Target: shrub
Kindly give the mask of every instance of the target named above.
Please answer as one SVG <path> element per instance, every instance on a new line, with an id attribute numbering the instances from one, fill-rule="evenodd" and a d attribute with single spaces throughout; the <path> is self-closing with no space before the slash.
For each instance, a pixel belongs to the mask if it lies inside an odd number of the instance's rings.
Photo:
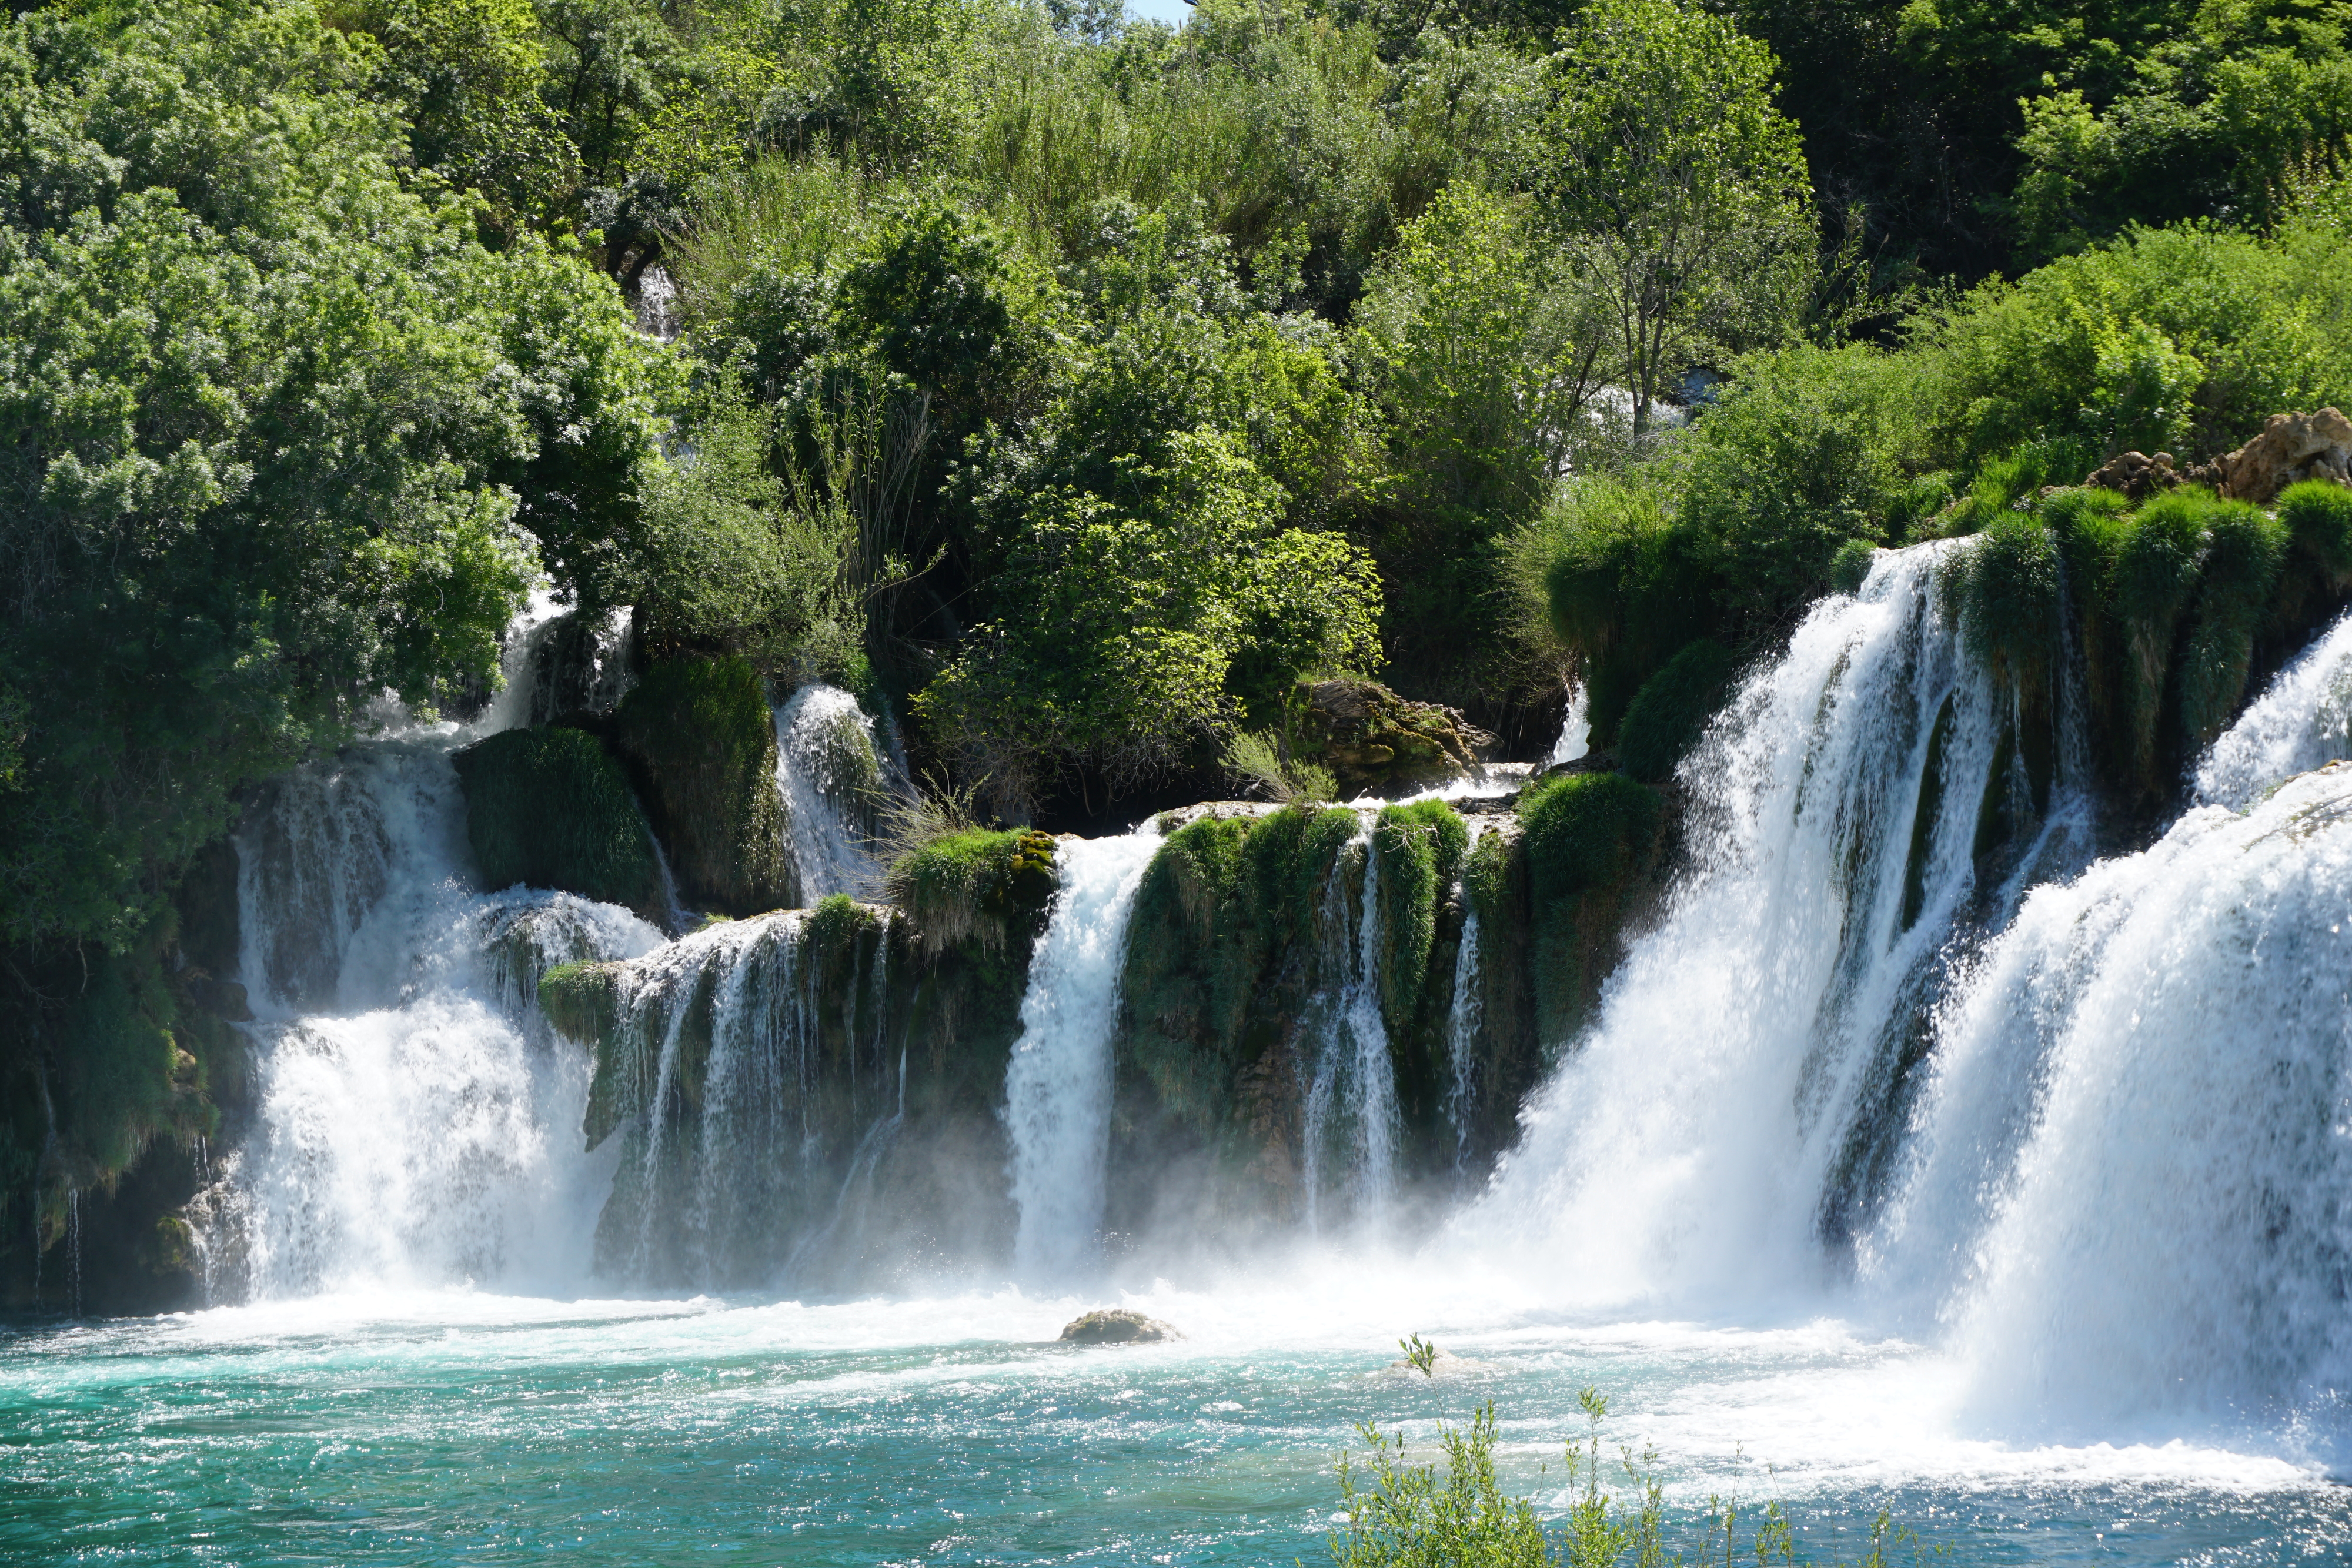
<path id="1" fill-rule="evenodd" d="M 1619 731 L 1617 750 L 1622 768 L 1635 779 L 1650 783 L 1666 782 L 1699 737 L 1727 690 L 1734 669 L 1733 655 L 1718 643 L 1704 639 L 1687 645 L 1644 684 L 1627 708 Z"/>
<path id="2" fill-rule="evenodd" d="M 467 837 L 485 886 L 494 889 L 518 884 L 564 889 L 589 898 L 645 912 L 659 911 L 659 877 L 648 834 L 624 771 L 593 736 L 575 728 L 544 727 L 505 731 L 457 753 L 453 759 L 466 792 Z"/>
<path id="3" fill-rule="evenodd" d="M 2061 556 L 2056 538 L 2040 517 L 2004 512 L 1983 531 L 1979 542 L 1954 561 L 1951 581 L 1962 607 L 1962 625 L 1969 648 L 2020 692 L 2041 690 L 2054 665 L 2060 627 Z"/>
<path id="4" fill-rule="evenodd" d="M 2316 566 L 2331 585 L 2339 588 L 2352 583 L 2352 489 L 2326 480 L 2307 480 L 2288 487 L 2277 499 L 2277 517 L 2290 532 L 2294 549 Z"/>
<path id="5" fill-rule="evenodd" d="M 2181 654 L 2179 678 L 2182 737 L 2189 747 L 2209 745 L 2235 716 L 2244 694 L 2256 636 L 2272 620 L 2277 602 L 2277 587 L 2291 542 L 2290 526 L 2247 502 L 2214 502 L 2204 513 L 2207 538 L 2190 635 Z"/>

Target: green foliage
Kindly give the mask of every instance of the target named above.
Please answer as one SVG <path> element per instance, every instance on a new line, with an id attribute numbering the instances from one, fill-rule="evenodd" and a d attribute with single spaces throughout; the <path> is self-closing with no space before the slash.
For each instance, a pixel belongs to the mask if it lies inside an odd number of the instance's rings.
<path id="1" fill-rule="evenodd" d="M 2277 499 L 2276 517 L 2291 535 L 2294 547 L 2337 588 L 2352 583 L 2352 489 L 2326 481 L 2311 479 L 2288 487 Z"/>
<path id="2" fill-rule="evenodd" d="M 1035 921 L 1050 902 L 1056 884 L 1055 840 L 1049 835 L 1024 829 L 992 830 L 955 826 L 901 847 L 887 871 L 885 888 L 889 900 L 906 914 L 920 944 L 931 955 L 967 946 L 1000 951 L 1013 940 L 1017 925 Z"/>
<path id="3" fill-rule="evenodd" d="M 1230 775 L 1246 787 L 1263 790 L 1267 797 L 1282 804 L 1333 800 L 1339 788 L 1330 769 L 1305 758 L 1286 756 L 1281 737 L 1272 731 L 1244 731 L 1226 744 L 1222 759 Z"/>
<path id="4" fill-rule="evenodd" d="M 1877 548 L 1867 539 L 1850 538 L 1839 547 L 1831 559 L 1828 575 L 1831 586 L 1837 591 L 1850 595 L 1859 593 L 1874 565 L 1877 555 Z"/>
<path id="5" fill-rule="evenodd" d="M 782 798 L 775 785 L 776 738 L 764 689 L 757 671 L 743 658 L 688 658 L 660 661 L 630 690 L 614 716 L 618 748 L 636 768 L 653 824 L 667 847 L 682 897 L 690 903 L 741 916 L 799 903 Z"/>
<path id="6" fill-rule="evenodd" d="M 19 501 L 0 520 L 9 609 L 0 619 L 0 668 L 25 713 L 16 792 L 0 821 L 0 902 L 6 940 L 128 942 L 149 923 L 184 858 L 226 827 L 236 789 L 343 733 L 361 706 L 388 687 L 425 706 L 495 672 L 496 640 L 542 554 L 567 572 L 596 521 L 625 513 L 634 464 L 650 448 L 649 350 L 631 340 L 609 285 L 531 242 L 494 256 L 476 243 L 467 213 L 400 182 L 398 126 L 359 95 L 379 61 L 372 45 L 326 27 L 305 4 L 152 5 L 85 14 L 37 10 L 0 28 L 7 119 L 51 153 L 10 163 L 0 278 L 0 465 Z"/>
<path id="7" fill-rule="evenodd" d="M 1457 875 L 1468 845 L 1467 827 L 1450 804 L 1441 800 L 1383 807 L 1375 821 L 1371 845 L 1379 858 L 1381 927 L 1387 941 L 1378 972 L 1382 1011 L 1392 1034 L 1401 1034 L 1411 1026 L 1428 984 L 1438 909 Z"/>
<path id="8" fill-rule="evenodd" d="M 1504 1496 L 1492 1458 L 1496 1431 L 1491 1401 L 1479 1408 L 1466 1429 L 1441 1427 L 1438 1443 L 1445 1459 L 1443 1479 L 1436 1465 L 1409 1465 L 1404 1444 L 1368 1424 L 1360 1430 L 1369 1448 L 1369 1468 L 1360 1472 L 1350 1456 L 1343 1455 L 1339 1468 L 1341 1527 L 1330 1538 L 1332 1559 L 1338 1568 L 1548 1568 L 1560 1560 L 1549 1542 L 1541 1521 L 1528 1501 Z"/>
<path id="9" fill-rule="evenodd" d="M 1710 630 L 1714 622 L 1706 577 L 1688 536 L 1673 526 L 1660 485 L 1595 476 L 1564 484 L 1545 513 L 1513 539 L 1515 574 L 1523 597 L 1543 604 L 1545 630 L 1583 669 L 1594 743 L 1604 747 L 1613 741 L 1619 722 L 1638 687 L 1677 650 Z"/>
<path id="10" fill-rule="evenodd" d="M 1592 282 L 1616 330 L 1612 354 L 1632 394 L 1634 434 L 1644 434 L 1666 382 L 1716 343 L 1766 344 L 1783 335 L 1791 314 L 1790 289 L 1811 261 L 1811 186 L 1796 127 L 1772 106 L 1774 56 L 1723 16 L 1674 0 L 1598 0 L 1580 10 L 1552 62 L 1552 103 L 1540 137 L 1528 151 L 1532 183 L 1559 209 L 1563 244 Z"/>
<path id="11" fill-rule="evenodd" d="M 485 885 L 494 889 L 518 884 L 564 889 L 595 900 L 658 915 L 662 900 L 651 841 L 625 773 L 593 736 L 574 728 L 543 727 L 502 732 L 457 753 L 454 759 L 467 796 L 468 840 Z"/>
<path id="12" fill-rule="evenodd" d="M 1369 562 L 1341 538 L 1278 527 L 1278 492 L 1228 439 L 1205 431 L 1171 437 L 1165 467 L 1133 459 L 1121 465 L 1126 504 L 1069 488 L 1038 495 L 992 590 L 1000 618 L 975 630 L 962 656 L 917 697 L 914 710 L 1015 809 L 1065 766 L 1079 763 L 1126 782 L 1171 768 L 1194 741 L 1214 739 L 1230 728 L 1236 697 L 1279 693 L 1309 669 L 1360 666 L 1370 656 L 1377 597 Z"/>
<path id="13" fill-rule="evenodd" d="M 1915 362 L 1857 345 L 1834 351 L 1804 347 L 1747 359 L 1688 438 L 1677 523 L 1693 533 L 1696 557 L 1716 576 L 1716 596 L 1728 614 L 1752 621 L 1779 615 L 1823 591 L 1832 559 L 1848 539 L 1886 542 L 1889 521 L 1905 497 L 1907 465 L 1916 465 L 1922 389 Z"/>
<path id="14" fill-rule="evenodd" d="M 1944 463 L 1969 466 L 2032 442 L 2067 440 L 2084 444 L 2070 455 L 2078 463 L 2124 450 L 2170 451 L 2188 462 L 2235 447 L 2278 410 L 2323 406 L 2352 393 L 2352 351 L 2339 329 L 2345 246 L 2341 231 L 2302 229 L 2270 239 L 2206 226 L 2137 231 L 2112 244 L 2054 262 L 2013 283 L 1988 282 L 1921 328 L 1917 340 L 1935 382 L 1934 437 Z M 2078 483 L 2081 473 L 2044 475 L 2042 483 Z"/>
<path id="15" fill-rule="evenodd" d="M 1965 604 L 1963 628 L 1972 650 L 2020 691 L 2045 686 L 2057 661 L 2062 588 L 2062 559 L 2056 538 L 2041 517 L 2005 511 L 1982 530 L 1980 542 L 1956 561 L 1956 581 Z"/>
<path id="16" fill-rule="evenodd" d="M 2287 525 L 2247 502 L 2214 502 L 2203 517 L 2206 538 L 2192 630 L 2179 661 L 2180 722 L 2185 743 L 2193 748 L 2210 745 L 2236 716 L 2245 692 L 2256 636 L 2271 622 L 2277 606 L 2277 587 L 2292 538 Z"/>
<path id="17" fill-rule="evenodd" d="M 1682 650 L 1643 685 L 1628 706 L 1618 731 L 1619 763 L 1627 774 L 1645 783 L 1665 783 L 1692 747 L 1727 695 L 1736 664 L 1731 653 L 1719 643 L 1703 638 Z"/>

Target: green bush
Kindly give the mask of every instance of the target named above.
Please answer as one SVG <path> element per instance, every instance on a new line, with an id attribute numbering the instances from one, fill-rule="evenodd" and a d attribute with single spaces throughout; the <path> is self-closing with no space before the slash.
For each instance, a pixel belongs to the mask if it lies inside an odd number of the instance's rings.
<path id="1" fill-rule="evenodd" d="M 1718 643 L 1703 639 L 1684 648 L 1642 687 L 1628 706 L 1619 729 L 1617 749 L 1620 764 L 1628 774 L 1646 783 L 1665 783 L 1700 737 L 1706 723 L 1722 703 L 1736 668 L 1732 654 Z"/>
<path id="2" fill-rule="evenodd" d="M 1615 963 L 1624 920 L 1642 883 L 1655 865 L 1662 814 L 1658 793 L 1623 773 L 1586 773 L 1538 780 L 1525 791 L 1517 807 L 1527 873 L 1538 1034 L 1549 1054 L 1565 1048 L 1598 1000 L 1601 984 Z"/>
<path id="3" fill-rule="evenodd" d="M 493 890 L 519 884 L 567 890 L 594 900 L 652 914 L 661 912 L 659 875 L 648 833 L 624 771 L 593 735 L 570 727 L 542 727 L 502 732 L 457 753 L 453 759 L 466 793 L 467 836 L 484 884 Z"/>
<path id="4" fill-rule="evenodd" d="M 648 810 L 669 854 L 682 896 L 696 905 L 740 916 L 797 904 L 798 892 L 782 800 L 775 781 L 777 749 L 772 719 L 759 673 L 741 657 L 681 658 L 659 661 L 631 689 L 614 716 L 616 741 L 646 782 Z"/>
<path id="5" fill-rule="evenodd" d="M 1956 560 L 1952 569 L 1963 605 L 1962 625 L 1970 649 L 2020 693 L 2039 692 L 2046 684 L 2057 660 L 2062 586 L 2062 558 L 2057 540 L 2040 517 L 2003 511 L 1982 531 L 1979 542 Z"/>
<path id="6" fill-rule="evenodd" d="M 2248 502 L 2219 501 L 2205 512 L 2207 540 L 2190 634 L 2179 660 L 2180 721 L 2184 743 L 2193 749 L 2209 745 L 2234 718 L 2244 696 L 2256 636 L 2273 622 L 2278 601 L 2277 588 L 2292 539 L 2289 525 Z"/>

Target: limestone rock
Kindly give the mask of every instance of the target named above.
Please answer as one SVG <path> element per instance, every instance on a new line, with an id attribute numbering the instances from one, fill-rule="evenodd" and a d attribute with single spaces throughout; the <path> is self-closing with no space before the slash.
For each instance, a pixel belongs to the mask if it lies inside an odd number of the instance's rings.
<path id="1" fill-rule="evenodd" d="M 2172 454 L 2159 453 L 2151 457 L 2134 449 L 2109 459 L 2084 480 L 2085 486 L 2115 490 L 2137 502 L 2183 483 L 2186 476 L 2175 468 Z"/>
<path id="2" fill-rule="evenodd" d="M 1477 752 L 1494 738 L 1470 724 L 1458 709 L 1408 700 L 1373 681 L 1344 677 L 1301 683 L 1297 692 L 1307 705 L 1301 724 L 1303 743 L 1320 753 L 1341 785 L 1376 789 L 1392 785 L 1420 785 L 1461 777 L 1478 766 Z"/>
<path id="3" fill-rule="evenodd" d="M 2269 417 L 2262 434 L 2237 450 L 2221 457 L 2190 476 L 2210 482 L 2221 497 L 2267 505 L 2290 485 L 2315 477 L 2352 486 L 2352 422 L 2333 406 L 2308 414 L 2281 413 Z"/>
<path id="4" fill-rule="evenodd" d="M 1108 1309 L 1087 1312 L 1066 1326 L 1060 1335 L 1061 1342 L 1080 1344 L 1160 1343 L 1184 1337 L 1171 1326 L 1137 1312 L 1122 1309 Z"/>

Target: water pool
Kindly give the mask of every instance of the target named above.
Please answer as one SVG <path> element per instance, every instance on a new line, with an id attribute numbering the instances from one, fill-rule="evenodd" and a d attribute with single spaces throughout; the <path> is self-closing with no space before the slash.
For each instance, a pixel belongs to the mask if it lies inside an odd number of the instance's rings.
<path id="1" fill-rule="evenodd" d="M 144 1320 L 18 1325 L 0 1333 L 0 1555 L 11 1562 L 410 1564 L 547 1562 L 876 1563 L 1321 1563 L 1337 1500 L 1333 1461 L 1368 1419 L 1424 1442 L 1438 1424 L 1495 1401 L 1508 1484 L 1561 1507 L 1561 1444 L 1582 1428 L 1575 1394 L 1591 1383 L 1612 1395 L 1612 1441 L 1654 1446 L 1685 1522 L 1717 1491 L 1784 1501 L 1811 1559 L 1853 1561 L 1882 1506 L 1966 1563 L 2319 1563 L 2352 1559 L 2352 1497 L 2299 1451 L 2292 1430 L 2146 1434 L 2145 1439 L 2054 1444 L 1968 1412 L 1965 1371 L 1903 1341 L 1871 1338 L 1829 1319 L 1762 1332 L 1670 1322 L 1549 1323 L 1502 1312 L 1475 1322 L 1392 1274 L 1293 1291 L 1149 1291 L 1127 1299 L 1187 1331 L 1181 1344 L 1071 1349 L 1050 1343 L 1063 1322 L 1098 1301 L 1001 1292 L 816 1305 L 751 1300 L 568 1302 L 467 1292 L 335 1296 Z M 1465 1364 L 1434 1380 L 1395 1366 L 1398 1333 L 1424 1331 Z"/>

